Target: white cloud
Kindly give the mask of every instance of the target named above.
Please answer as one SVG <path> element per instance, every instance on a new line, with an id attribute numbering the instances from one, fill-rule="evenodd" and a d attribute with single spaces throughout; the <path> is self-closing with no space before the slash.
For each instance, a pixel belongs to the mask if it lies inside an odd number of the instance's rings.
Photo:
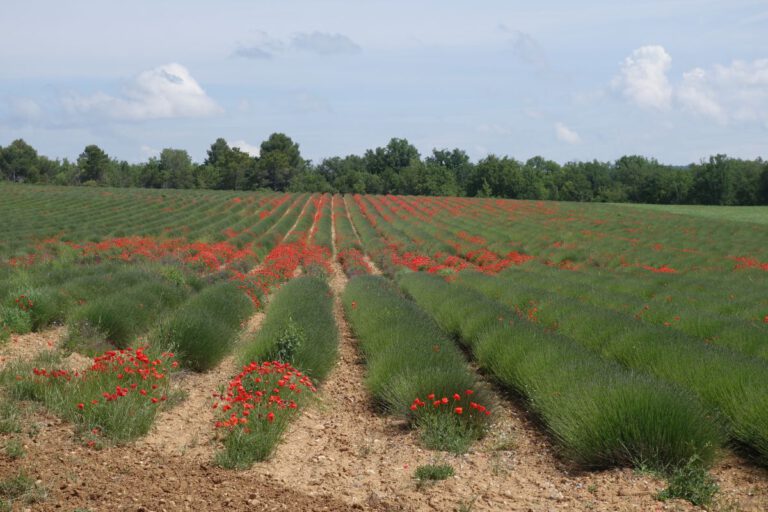
<path id="1" fill-rule="evenodd" d="M 39 104 L 34 100 L 27 98 L 17 98 L 9 102 L 9 109 L 10 117 L 15 120 L 25 123 L 33 123 L 38 121 L 42 118 L 43 111 Z"/>
<path id="2" fill-rule="evenodd" d="M 768 59 L 760 59 L 750 62 L 736 60 L 730 66 L 716 65 L 709 69 L 696 68 L 684 74 L 682 83 L 677 90 L 677 99 L 684 108 L 697 114 L 714 119 L 721 123 L 727 123 L 732 121 L 753 122 L 768 122 Z"/>
<path id="3" fill-rule="evenodd" d="M 724 124 L 735 122 L 747 122 L 768 123 L 768 59 L 760 59 L 749 62 L 736 59 L 728 66 L 717 64 L 707 68 L 697 67 L 683 73 L 680 79 L 672 83 L 667 75 L 671 62 L 671 57 L 662 46 L 654 45 L 637 48 L 623 63 L 619 75 L 612 80 L 613 87 L 619 89 L 626 98 L 642 107 L 664 110 L 682 109 Z"/>
<path id="4" fill-rule="evenodd" d="M 100 92 L 88 97 L 76 96 L 64 99 L 64 108 L 72 113 L 101 115 L 116 120 L 138 121 L 151 119 L 197 117 L 203 117 L 213 115 L 223 111 L 217 103 L 209 97 L 185 67 L 176 63 L 170 63 L 141 73 L 126 87 L 121 97 L 116 97 Z"/>
<path id="5" fill-rule="evenodd" d="M 577 144 L 581 142 L 581 138 L 578 133 L 571 129 L 562 122 L 556 122 L 554 126 L 557 139 L 564 142 L 568 144 Z"/>
<path id="6" fill-rule="evenodd" d="M 676 96 L 680 103 L 687 109 L 706 116 L 712 117 L 722 122 L 727 121 L 727 115 L 723 108 L 717 101 L 715 92 L 709 85 L 706 71 L 700 68 L 696 68 L 683 74 L 683 82 L 678 88 L 676 92 Z"/>
<path id="7" fill-rule="evenodd" d="M 315 32 L 303 32 L 295 34 L 288 42 L 275 38 L 264 32 L 258 32 L 250 39 L 254 40 L 249 45 L 239 44 L 233 55 L 239 57 L 250 59 L 269 59 L 288 51 L 312 53 L 323 56 L 347 54 L 354 54 L 361 51 L 360 46 L 351 39 L 343 34 L 314 31 Z"/>
<path id="8" fill-rule="evenodd" d="M 338 33 L 334 34 L 315 31 L 311 33 L 300 33 L 295 35 L 291 42 L 291 47 L 296 50 L 307 51 L 321 55 L 352 54 L 360 51 L 360 47 L 348 37 Z"/>
<path id="9" fill-rule="evenodd" d="M 157 149 L 145 144 L 140 147 L 140 151 L 143 156 L 147 158 L 156 157 L 160 156 L 161 150 Z"/>
<path id="10" fill-rule="evenodd" d="M 248 143 L 243 140 L 238 140 L 227 144 L 232 148 L 238 148 L 239 150 L 248 154 L 251 156 L 258 157 L 260 154 L 260 146 L 256 146 Z"/>
<path id="11" fill-rule="evenodd" d="M 661 45 L 648 45 L 636 49 L 623 62 L 619 75 L 613 79 L 612 84 L 615 88 L 619 89 L 624 96 L 640 106 L 664 110 L 670 107 L 673 95 L 673 89 L 667 77 L 667 72 L 671 65 L 671 57 Z"/>

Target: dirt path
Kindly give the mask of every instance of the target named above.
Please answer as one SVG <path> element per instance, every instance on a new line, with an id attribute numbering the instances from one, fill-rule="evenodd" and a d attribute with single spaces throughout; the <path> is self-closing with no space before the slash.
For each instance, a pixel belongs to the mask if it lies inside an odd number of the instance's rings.
<path id="1" fill-rule="evenodd" d="M 17 461 L 0 455 L 0 480 L 14 477 L 21 471 L 42 489 L 43 500 L 33 503 L 16 502 L 12 511 L 69 511 L 73 510 L 143 512 L 210 511 L 214 512 L 251 511 L 297 511 L 318 512 L 352 511 L 350 506 L 333 497 L 309 496 L 265 478 L 256 480 L 243 474 L 217 468 L 208 463 L 193 463 L 185 456 L 163 454 L 155 450 L 137 446 L 112 447 L 101 450 L 90 449 L 77 442 L 71 425 L 53 416 L 38 412 L 31 412 L 26 415 L 26 422 L 35 427 L 22 435 L 26 455 Z M 9 437 L 0 434 L 0 443 Z"/>
<path id="2" fill-rule="evenodd" d="M 214 425 L 216 418 L 212 408 L 213 400 L 212 393 L 224 386 L 239 370 L 234 350 L 215 368 L 205 373 L 198 373 L 184 370 L 175 375 L 173 388 L 184 393 L 185 399 L 175 407 L 162 412 L 154 423 L 151 432 L 135 443 L 140 448 L 149 448 L 170 456 L 183 455 L 187 458 L 200 463 L 208 463 L 212 461 L 217 447 L 214 437 L 215 433 Z M 264 317 L 263 311 L 258 311 L 249 319 L 241 335 L 241 339 L 252 336 L 259 329 Z"/>
<path id="3" fill-rule="evenodd" d="M 56 349 L 63 338 L 66 331 L 65 326 L 56 326 L 40 332 L 33 332 L 25 334 L 11 334 L 9 340 L 4 344 L 0 345 L 0 371 L 9 363 L 13 361 L 28 361 L 33 359 L 42 352 Z"/>

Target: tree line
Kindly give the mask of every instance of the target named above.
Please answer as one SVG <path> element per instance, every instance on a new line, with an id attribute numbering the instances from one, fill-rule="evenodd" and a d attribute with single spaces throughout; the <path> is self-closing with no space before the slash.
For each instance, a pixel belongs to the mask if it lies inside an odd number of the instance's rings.
<path id="1" fill-rule="evenodd" d="M 260 145 L 260 155 L 252 156 L 220 138 L 211 145 L 203 163 L 194 163 L 186 150 L 168 148 L 145 162 L 134 164 L 112 158 L 96 145 L 88 145 L 75 161 L 50 159 L 39 154 L 31 145 L 19 138 L 0 150 L 0 177 L 15 182 L 94 186 L 199 189 L 248 190 L 270 189 L 278 191 L 461 196 L 570 201 L 629 202 L 669 204 L 768 205 L 768 162 L 761 159 L 743 160 L 719 154 L 686 166 L 665 165 L 653 159 L 635 155 L 624 156 L 613 162 L 596 161 L 559 163 L 537 156 L 523 162 L 507 156 L 490 155 L 474 163 L 462 149 L 435 149 L 425 157 L 405 139 L 392 138 L 386 146 L 368 150 L 362 155 L 326 158 L 316 164 L 302 157 L 297 143 L 285 134 L 274 133 Z"/>

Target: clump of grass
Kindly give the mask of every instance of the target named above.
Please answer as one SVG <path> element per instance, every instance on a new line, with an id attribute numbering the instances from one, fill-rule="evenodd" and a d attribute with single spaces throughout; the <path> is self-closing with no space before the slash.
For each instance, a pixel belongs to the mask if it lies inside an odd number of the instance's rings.
<path id="1" fill-rule="evenodd" d="M 47 495 L 46 489 L 36 483 L 24 471 L 20 471 L 15 475 L 0 481 L 0 510 L 12 510 L 14 503 L 32 504 L 40 502 L 46 499 Z"/>
<path id="2" fill-rule="evenodd" d="M 478 421 L 467 421 L 457 415 L 448 413 L 425 414 L 418 417 L 416 423 L 422 444 L 428 449 L 435 450 L 443 450 L 458 454 L 465 453 L 473 443 L 485 433 L 485 423 Z"/>
<path id="3" fill-rule="evenodd" d="M 674 469 L 667 477 L 669 486 L 657 494 L 657 499 L 664 501 L 677 498 L 686 500 L 697 506 L 706 507 L 712 504 L 714 497 L 719 490 L 719 486 L 713 477 L 709 474 L 699 458 L 693 456 L 684 466 Z"/>
<path id="4" fill-rule="evenodd" d="M 303 329 L 297 325 L 293 318 L 289 317 L 288 322 L 283 331 L 279 336 L 276 343 L 274 360 L 285 362 L 293 363 L 296 354 L 307 341 L 307 336 Z"/>
<path id="5" fill-rule="evenodd" d="M 186 366 L 196 371 L 205 371 L 216 366 L 231 349 L 234 343 L 241 324 L 253 310 L 252 304 L 245 294 L 231 282 L 223 282 L 208 287 L 185 303 L 150 336 L 156 346 L 174 347 L 181 362 Z"/>
<path id="6" fill-rule="evenodd" d="M 25 455 L 25 451 L 23 445 L 20 440 L 13 438 L 8 440 L 5 444 L 5 455 L 14 460 L 20 459 Z"/>
<path id="7" fill-rule="evenodd" d="M 418 467 L 414 474 L 415 478 L 421 482 L 445 480 L 455 474 L 453 467 L 449 464 L 426 464 Z"/>
<path id="8" fill-rule="evenodd" d="M 11 400 L 4 398 L 0 400 L 0 434 L 18 433 L 21 432 L 21 426 L 19 418 L 20 415 L 18 405 Z"/>

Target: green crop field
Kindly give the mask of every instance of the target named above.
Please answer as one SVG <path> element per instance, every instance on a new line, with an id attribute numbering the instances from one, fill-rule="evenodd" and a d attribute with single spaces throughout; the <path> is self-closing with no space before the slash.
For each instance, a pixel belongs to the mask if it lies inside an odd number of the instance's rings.
<path id="1" fill-rule="evenodd" d="M 243 468 L 275 456 L 276 447 L 293 442 L 286 433 L 312 408 L 312 418 L 327 415 L 335 368 L 359 358 L 360 374 L 350 370 L 346 381 L 367 405 L 362 414 L 400 422 L 422 448 L 448 454 L 470 452 L 504 423 L 496 410 L 521 408 L 558 458 L 580 471 L 635 467 L 669 480 L 668 493 L 701 505 L 711 501 L 712 476 L 724 459 L 762 473 L 768 465 L 768 209 L 568 203 L 468 198 L 119 189 L 0 184 L 0 334 L 6 359 L 0 378 L 8 400 L 36 401 L 106 447 L 138 442 L 170 406 L 182 407 L 195 393 L 176 393 L 176 375 L 223 375 L 201 393 L 211 414 L 216 463 L 227 468 Z M 14 359 L 19 341 L 33 332 L 45 333 L 64 325 L 54 345 Z M 72 354 L 95 359 L 86 367 L 67 366 Z"/>

